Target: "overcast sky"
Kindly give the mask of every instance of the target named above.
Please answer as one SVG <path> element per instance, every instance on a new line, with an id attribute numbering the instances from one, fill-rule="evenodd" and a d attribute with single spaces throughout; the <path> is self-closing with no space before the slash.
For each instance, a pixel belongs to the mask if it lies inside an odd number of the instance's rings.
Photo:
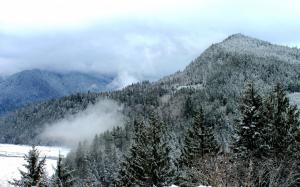
<path id="1" fill-rule="evenodd" d="M 8 75 L 22 70 L 36 68 L 60 71 L 78 71 L 120 74 L 132 81 L 147 79 L 156 79 L 160 77 L 183 69 L 206 48 L 213 43 L 218 42 L 235 33 L 241 33 L 279 44 L 300 47 L 300 1 L 278 0 L 225 0 L 221 1 L 209 0 L 94 0 L 0 0 L 0 75 Z"/>

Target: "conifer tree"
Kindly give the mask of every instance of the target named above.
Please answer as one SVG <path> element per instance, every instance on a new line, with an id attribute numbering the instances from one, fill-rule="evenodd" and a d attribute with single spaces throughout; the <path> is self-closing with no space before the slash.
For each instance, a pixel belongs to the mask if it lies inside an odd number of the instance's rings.
<path id="1" fill-rule="evenodd" d="M 184 138 L 184 143 L 179 161 L 180 166 L 186 166 L 191 167 L 192 163 L 195 158 L 203 157 L 205 154 L 213 152 L 214 153 L 218 150 L 218 146 L 213 134 L 211 127 L 208 127 L 205 123 L 204 113 L 202 109 L 202 107 L 194 117 L 194 121 L 191 127 L 187 132 Z"/>
<path id="2" fill-rule="evenodd" d="M 188 96 L 186 99 L 186 100 L 184 104 L 184 116 L 188 118 L 188 117 L 192 117 L 194 114 L 193 104 L 192 101 L 191 96 Z"/>
<path id="3" fill-rule="evenodd" d="M 262 99 L 255 89 L 253 83 L 249 83 L 246 87 L 245 91 L 241 99 L 241 103 L 239 108 L 241 117 L 240 118 L 238 128 L 238 133 L 237 131 L 238 137 L 235 143 L 235 150 L 241 155 L 249 157 L 249 153 L 250 153 L 256 156 L 259 156 L 264 153 L 263 148 L 265 144 L 263 137 L 263 130 L 262 103 Z"/>
<path id="4" fill-rule="evenodd" d="M 121 169 L 119 172 L 119 176 L 116 181 L 119 187 L 120 186 L 128 187 L 133 185 L 134 184 L 144 185 L 142 184 L 145 179 L 144 175 L 146 172 L 145 164 L 147 163 L 148 150 L 147 133 L 145 123 L 141 122 L 134 121 L 134 131 L 133 144 L 132 144 L 130 149 L 128 155 L 125 156 L 124 160 L 121 165 Z"/>
<path id="5" fill-rule="evenodd" d="M 113 181 L 115 173 L 118 171 L 118 164 L 117 166 L 118 159 L 115 145 L 113 144 L 112 137 L 109 137 L 109 139 L 105 140 L 105 144 L 103 160 L 104 166 L 104 174 L 105 177 L 103 182 L 110 183 Z"/>
<path id="6" fill-rule="evenodd" d="M 150 160 L 149 167 L 150 165 L 148 172 L 149 172 L 148 176 L 151 186 L 154 185 L 158 187 L 166 186 L 170 184 L 170 182 L 172 182 L 174 176 L 174 172 L 173 168 L 171 164 L 170 153 L 171 149 L 167 143 L 166 124 L 159 121 L 157 117 L 153 114 L 150 116 L 149 127 L 149 145 L 150 151 L 149 162 Z"/>
<path id="7" fill-rule="evenodd" d="M 161 187 L 170 184 L 173 179 L 174 171 L 171 164 L 171 160 L 169 156 L 170 151 L 170 147 L 167 145 L 165 133 L 165 124 L 161 123 L 154 115 L 150 115 L 149 124 L 139 123 L 135 123 L 135 129 L 134 142 L 131 147 L 128 155 L 125 159 L 122 165 L 122 168 L 119 173 L 119 177 L 117 180 L 117 184 L 121 186 L 130 186 L 134 185 L 145 186 L 154 186 Z"/>
<path id="8" fill-rule="evenodd" d="M 35 146 L 32 146 L 32 148 L 27 155 L 24 156 L 24 158 L 27 163 L 25 164 L 24 165 L 27 171 L 21 171 L 20 169 L 21 178 L 20 180 L 14 179 L 12 180 L 14 181 L 9 182 L 10 184 L 16 186 L 24 187 L 41 186 L 39 187 L 47 186 L 47 181 L 45 181 L 46 177 L 45 172 L 45 166 L 46 156 L 41 159 L 39 159 L 40 154 L 38 150 L 37 150 Z"/>
<path id="9" fill-rule="evenodd" d="M 95 135 L 94 139 L 93 140 L 92 144 L 90 148 L 89 155 L 90 158 L 89 159 L 91 167 L 92 172 L 95 176 L 97 179 L 98 183 L 100 183 L 104 181 L 104 158 L 103 153 L 101 149 L 100 139 L 98 135 Z"/>
<path id="10" fill-rule="evenodd" d="M 87 150 L 87 143 L 85 140 L 82 144 L 82 142 L 79 142 L 75 155 L 75 168 L 76 176 L 78 176 L 77 184 L 75 185 L 90 185 L 96 182 L 96 180 L 94 174 L 91 169 L 91 163 L 89 160 L 89 156 Z"/>
<path id="11" fill-rule="evenodd" d="M 55 187 L 71 187 L 73 184 L 75 180 L 75 179 L 72 174 L 73 172 L 73 171 L 68 169 L 63 163 L 63 157 L 60 153 L 57 161 L 57 165 L 54 176 L 53 177 L 52 182 L 52 186 Z"/>
<path id="12" fill-rule="evenodd" d="M 284 90 L 280 84 L 277 84 L 274 89 L 270 96 L 265 100 L 264 105 L 264 123 L 267 124 L 264 130 L 266 135 L 265 139 L 268 140 L 268 145 L 270 149 L 270 154 L 272 154 L 276 157 L 283 158 L 291 146 L 295 147 L 300 143 L 296 139 L 296 135 L 299 131 L 299 118 L 298 120 L 299 113 L 295 106 L 290 105 L 289 100 Z"/>

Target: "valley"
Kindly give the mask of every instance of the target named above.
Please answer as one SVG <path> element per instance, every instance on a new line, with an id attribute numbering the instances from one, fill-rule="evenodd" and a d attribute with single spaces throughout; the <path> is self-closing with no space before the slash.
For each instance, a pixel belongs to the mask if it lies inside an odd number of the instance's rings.
<path id="1" fill-rule="evenodd" d="M 300 50 L 269 43 L 265 41 L 240 34 L 234 34 L 219 42 L 208 47 L 200 56 L 196 58 L 183 70 L 162 78 L 157 81 L 144 81 L 129 85 L 120 90 L 97 92 L 78 93 L 26 105 L 0 117 L 0 142 L 8 144 L 29 144 L 58 146 L 68 142 L 75 142 L 76 147 L 66 156 L 63 166 L 72 172 L 64 182 L 67 186 L 77 185 L 130 186 L 134 179 L 138 184 L 142 181 L 152 183 L 144 179 L 150 175 L 155 182 L 157 176 L 161 177 L 160 186 L 173 184 L 190 186 L 202 184 L 215 186 L 214 182 L 235 185 L 239 183 L 246 184 L 249 176 L 254 184 L 254 177 L 262 177 L 260 172 L 246 177 L 249 167 L 240 167 L 246 154 L 251 154 L 249 162 L 255 161 L 255 169 L 264 172 L 279 171 L 292 168 L 287 174 L 292 178 L 297 170 L 295 164 L 298 157 L 299 134 L 298 129 L 299 117 L 298 109 L 294 104 L 299 105 L 300 78 Z M 268 182 L 287 183 L 286 177 L 276 172 L 267 177 Z M 2 153 L 2 155 L 12 155 L 17 158 L 18 153 Z M 158 172 L 152 163 L 160 165 Z M 50 153 L 48 163 L 53 162 Z M 281 181 L 273 181 L 274 177 Z M 284 153 L 290 155 L 285 158 Z M 187 175 L 196 181 L 190 180 Z"/>

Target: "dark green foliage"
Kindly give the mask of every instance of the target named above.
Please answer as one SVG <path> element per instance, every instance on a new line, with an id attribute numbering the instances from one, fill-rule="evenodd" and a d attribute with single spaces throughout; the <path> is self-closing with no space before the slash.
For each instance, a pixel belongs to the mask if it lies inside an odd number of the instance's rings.
<path id="1" fill-rule="evenodd" d="M 296 139 L 296 134 L 299 133 L 299 112 L 295 106 L 290 105 L 289 100 L 285 92 L 280 84 L 277 84 L 272 92 L 269 97 L 265 100 L 264 105 L 264 122 L 266 126 L 264 130 L 265 134 L 265 138 L 269 147 L 270 154 L 274 155 L 275 157 L 284 158 L 288 152 L 292 147 L 299 147 L 299 143 Z"/>
<path id="2" fill-rule="evenodd" d="M 58 160 L 57 161 L 57 165 L 56 167 L 54 177 L 53 175 L 51 186 L 56 187 L 71 187 L 74 183 L 75 179 L 73 176 L 73 170 L 69 170 L 65 165 L 63 162 L 63 158 L 62 155 L 59 154 Z"/>
<path id="3" fill-rule="evenodd" d="M 32 146 L 32 148 L 29 152 L 24 158 L 27 163 L 23 165 L 25 167 L 27 171 L 21 171 L 20 169 L 21 178 L 20 180 L 14 179 L 12 180 L 14 181 L 9 182 L 10 184 L 16 186 L 24 187 L 41 186 L 39 187 L 47 186 L 47 183 L 45 173 L 45 168 L 44 170 L 45 165 L 46 157 L 39 159 L 39 151 L 34 147 L 36 146 Z"/>
<path id="4" fill-rule="evenodd" d="M 263 116 L 262 107 L 263 109 L 262 103 L 262 99 L 255 89 L 253 83 L 248 83 L 241 99 L 241 103 L 239 108 L 241 117 L 240 116 L 238 127 L 238 136 L 237 140 L 234 144 L 235 150 L 245 158 L 250 156 L 249 154 L 254 154 L 251 156 L 261 157 L 265 152 L 264 148 L 266 147 L 264 139 L 264 133 L 263 128 L 264 130 Z"/>
<path id="5" fill-rule="evenodd" d="M 241 115 L 240 126 L 238 133 L 239 137 L 237 142 L 235 144 L 236 149 L 241 153 L 246 153 L 246 155 L 250 154 L 254 156 L 266 156 L 285 157 L 289 149 L 298 145 L 297 135 L 299 132 L 299 113 L 296 107 L 289 104 L 289 100 L 280 84 L 276 85 L 273 91 L 263 102 L 260 96 L 256 92 L 252 84 L 249 84 L 242 99 L 240 110 Z"/>
<path id="6" fill-rule="evenodd" d="M 154 185 L 158 187 L 166 186 L 172 182 L 172 177 L 173 179 L 174 172 L 172 168 L 170 157 L 170 154 L 169 156 L 171 150 L 168 144 L 168 137 L 166 134 L 166 124 L 163 123 L 158 120 L 158 118 L 153 115 L 151 115 L 149 121 L 150 119 L 149 126 L 149 135 L 148 143 L 150 147 L 148 161 L 149 162 L 148 171 L 150 173 L 145 173 L 147 178 L 148 178 L 150 186 Z"/>
<path id="7" fill-rule="evenodd" d="M 206 124 L 203 110 L 201 108 L 194 118 L 194 121 L 191 128 L 189 129 L 188 130 L 184 138 L 184 144 L 181 153 L 179 164 L 182 166 L 186 166 L 190 167 L 195 159 L 203 156 L 210 153 L 215 155 L 218 149 L 218 145 L 214 137 L 214 135 L 211 127 Z"/>
<path id="8" fill-rule="evenodd" d="M 298 186 L 300 173 L 299 166 L 300 162 L 299 161 L 300 143 L 298 138 L 299 132 L 300 134 L 299 112 L 296 107 L 291 105 L 287 96 L 284 90 L 280 84 L 277 84 L 269 95 L 261 103 L 261 99 L 254 90 L 253 85 L 248 85 L 244 95 L 240 109 L 241 111 L 241 129 L 238 131 L 239 135 L 239 139 L 235 144 L 235 148 L 242 157 L 237 159 L 237 170 L 240 181 L 239 185 L 244 186 L 245 184 L 245 176 L 250 175 L 247 173 L 252 172 L 249 179 L 253 184 L 261 186 Z M 246 169 L 250 167 L 249 163 L 252 163 L 250 171 Z"/>
<path id="9" fill-rule="evenodd" d="M 129 151 L 129 155 L 125 159 L 122 165 L 122 167 L 119 173 L 119 176 L 116 180 L 119 186 L 130 186 L 134 185 L 147 186 L 155 186 L 160 187 L 165 186 L 171 183 L 174 177 L 174 171 L 172 168 L 170 157 L 170 153 L 171 149 L 167 144 L 166 135 L 166 126 L 162 123 L 154 115 L 150 115 L 149 124 L 145 125 L 144 123 L 135 123 L 135 131 L 134 142 Z"/>
<path id="10" fill-rule="evenodd" d="M 195 112 L 194 111 L 192 100 L 190 96 L 188 96 L 185 102 L 184 109 L 184 116 L 188 118 L 192 116 L 194 116 Z"/>
<path id="11" fill-rule="evenodd" d="M 134 184 L 140 184 L 140 186 L 145 179 L 144 174 L 146 169 L 145 166 L 147 158 L 148 145 L 147 130 L 145 124 L 141 122 L 134 121 L 134 132 L 133 143 L 130 148 L 128 154 L 126 155 L 125 156 L 124 160 L 121 165 L 121 168 L 115 182 L 118 186 L 130 187 Z"/>

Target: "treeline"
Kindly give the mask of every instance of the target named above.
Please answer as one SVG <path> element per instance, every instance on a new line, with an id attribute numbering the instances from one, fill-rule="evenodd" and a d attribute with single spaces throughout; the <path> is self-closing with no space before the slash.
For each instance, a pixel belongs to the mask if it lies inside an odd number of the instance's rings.
<path id="1" fill-rule="evenodd" d="M 90 104 L 94 104 L 98 99 L 105 98 L 111 99 L 124 104 L 124 115 L 129 118 L 124 128 L 119 129 L 117 134 L 115 129 L 97 136 L 93 142 L 89 143 L 82 142 L 77 151 L 75 150 L 65 159 L 64 163 L 74 170 L 74 175 L 78 176 L 77 187 L 88 181 L 97 185 L 112 185 L 117 184 L 114 179 L 119 176 L 119 172 L 109 172 L 122 170 L 123 164 L 131 153 L 130 147 L 135 145 L 135 123 L 142 123 L 149 132 L 148 128 L 151 123 L 151 114 L 158 121 L 166 125 L 166 143 L 170 149 L 169 153 L 175 178 L 173 182 L 184 185 L 191 186 L 188 182 L 214 185 L 219 184 L 226 186 L 247 184 L 254 180 L 255 184 L 268 178 L 270 182 L 262 183 L 274 185 L 274 180 L 280 180 L 279 185 L 288 186 L 284 182 L 285 177 L 294 180 L 298 173 L 288 173 L 295 170 L 298 161 L 293 162 L 294 156 L 290 156 L 291 152 L 298 153 L 297 148 L 285 144 L 297 145 L 298 140 L 297 136 L 298 130 L 284 130 L 279 128 L 284 124 L 291 123 L 286 121 L 292 110 L 287 98 L 283 88 L 279 87 L 286 103 L 282 109 L 276 109 L 276 91 L 271 86 L 280 81 L 287 92 L 298 92 L 300 88 L 299 76 L 300 72 L 300 64 L 291 63 L 300 59 L 287 48 L 279 48 L 280 53 L 271 45 L 262 50 L 263 43 L 254 42 L 254 46 L 260 46 L 257 52 L 248 52 L 258 48 L 247 44 L 248 39 L 246 43 L 230 45 L 224 44 L 215 44 L 210 47 L 196 59 L 183 71 L 174 74 L 152 83 L 146 81 L 128 86 L 122 90 L 109 93 L 90 94 L 78 94 L 23 108 L 10 115 L 0 117 L 0 141 L 4 143 L 43 144 L 59 144 L 59 142 L 48 142 L 42 141 L 39 135 L 44 129 L 46 125 L 83 110 Z M 217 149 L 209 148 L 210 152 L 204 151 L 194 159 L 189 159 L 191 163 L 184 163 L 183 151 L 187 153 L 197 148 L 182 150 L 189 141 L 186 136 L 196 131 L 193 126 L 200 117 L 202 112 L 203 130 L 208 134 L 204 139 L 211 139 L 212 145 L 217 143 Z M 253 88 L 255 94 L 259 99 L 254 103 L 258 106 L 251 109 L 256 111 L 255 117 L 242 121 L 244 116 L 252 114 L 246 110 L 246 95 L 249 85 L 244 93 L 243 91 L 246 81 L 254 81 L 259 93 Z M 94 168 L 88 172 L 84 168 L 91 168 L 95 163 L 101 163 L 98 170 Z M 277 142 L 279 135 L 287 133 L 288 140 L 284 139 Z M 248 123 L 250 119 L 252 126 L 241 128 L 243 123 Z M 243 162 L 243 155 L 248 155 L 251 159 Z M 273 171 L 281 171 L 281 177 L 277 177 Z M 93 152 L 100 152 L 97 157 L 91 156 Z M 251 137 L 256 137 L 248 143 L 244 143 Z M 194 146 L 199 146 L 199 137 Z M 85 178 L 80 173 L 87 173 Z M 257 152 L 265 154 L 257 156 Z M 294 163 L 293 167 L 286 163 Z M 275 150 L 282 150 L 282 154 Z M 115 161 L 114 157 L 121 158 Z M 248 183 L 244 181 L 247 176 Z M 293 123 L 298 121 L 296 117 Z M 287 161 L 288 157 L 293 160 Z M 262 147 L 256 148 L 258 144 Z M 276 148 L 277 145 L 283 149 Z M 247 169 L 252 168 L 249 173 Z"/>
<path id="2" fill-rule="evenodd" d="M 299 77 L 300 73 L 300 67 L 299 63 L 291 63 L 290 59 L 294 59 L 294 55 L 291 55 L 288 48 L 278 56 L 263 56 L 253 53 L 249 53 L 243 50 L 228 50 L 227 47 L 220 44 L 215 44 L 210 47 L 190 64 L 184 71 L 175 73 L 156 82 L 151 83 L 146 81 L 129 86 L 121 90 L 117 91 L 102 93 L 74 94 L 74 95 L 28 106 L 18 110 L 13 113 L 0 117 L 0 143 L 51 145 L 62 143 L 49 140 L 44 140 L 39 136 L 46 126 L 64 118 L 69 115 L 75 114 L 83 110 L 90 104 L 96 103 L 98 99 L 105 98 L 111 99 L 124 104 L 124 115 L 132 119 L 138 118 L 144 116 L 153 111 L 157 112 L 161 120 L 172 126 L 172 130 L 178 136 L 183 137 L 183 132 L 192 123 L 193 112 L 198 111 L 200 107 L 200 102 L 208 122 L 217 126 L 216 130 L 218 142 L 223 143 L 222 149 L 226 149 L 232 143 L 231 139 L 234 121 L 238 118 L 236 112 L 238 101 L 246 81 L 253 81 L 263 94 L 270 90 L 272 85 L 278 82 L 282 83 L 288 92 L 298 92 L 300 89 Z M 269 46 L 272 52 L 273 46 Z M 254 47 L 248 46 L 250 50 Z M 281 57 L 284 53 L 287 56 Z M 237 44 L 237 49 L 241 49 Z"/>
<path id="3" fill-rule="evenodd" d="M 42 140 L 39 135 L 44 131 L 46 125 L 53 123 L 67 116 L 75 114 L 87 108 L 88 105 L 95 104 L 99 98 L 99 93 L 80 93 L 64 97 L 57 99 L 53 99 L 45 102 L 34 104 L 27 106 L 5 116 L 0 117 L 0 143 L 19 144 L 51 145 L 55 144 L 59 145 L 61 142 L 54 142 Z"/>
<path id="4" fill-rule="evenodd" d="M 200 184 L 216 186 L 284 186 L 291 187 L 300 185 L 300 131 L 299 112 L 296 106 L 291 105 L 287 96 L 281 85 L 277 84 L 270 93 L 264 96 L 260 95 L 253 83 L 249 83 L 240 99 L 238 111 L 239 118 L 235 123 L 235 132 L 228 150 L 222 149 L 216 137 L 215 126 L 210 123 L 202 107 L 193 114 L 193 119 L 190 126 L 184 134 L 181 142 L 174 143 L 174 137 L 170 132 L 170 126 L 165 124 L 155 112 L 150 113 L 143 119 L 137 119 L 133 121 L 133 125 L 127 125 L 123 128 L 119 127 L 95 137 L 91 143 L 83 142 L 79 143 L 77 149 L 72 151 L 63 162 L 63 168 L 68 168 L 68 173 L 72 173 L 72 184 L 62 186 L 155 186 L 160 187 L 175 184 L 181 186 L 196 186 Z M 181 145 L 177 150 L 176 145 Z"/>

